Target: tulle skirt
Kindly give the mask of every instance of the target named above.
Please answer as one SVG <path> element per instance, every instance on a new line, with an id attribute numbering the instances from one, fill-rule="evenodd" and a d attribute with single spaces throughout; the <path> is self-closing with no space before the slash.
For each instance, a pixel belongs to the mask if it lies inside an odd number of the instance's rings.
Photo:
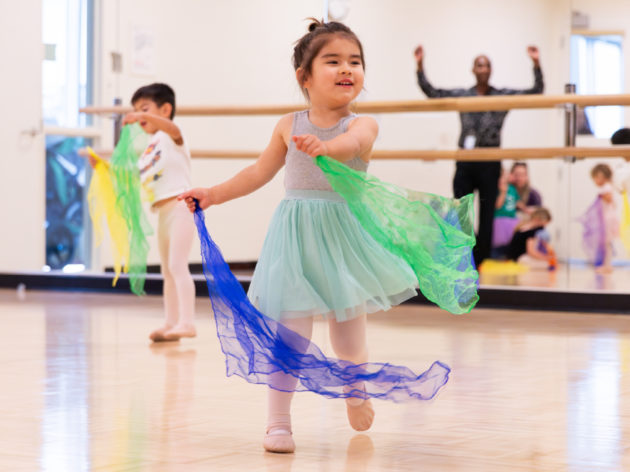
<path id="1" fill-rule="evenodd" d="M 345 321 L 362 314 L 388 309 L 416 295 L 417 279 L 409 264 L 382 247 L 365 232 L 341 196 L 334 192 L 313 190 L 289 190 L 273 216 L 247 296 L 261 312 L 276 320 L 321 314 L 328 317 L 335 317 L 337 321 Z"/>

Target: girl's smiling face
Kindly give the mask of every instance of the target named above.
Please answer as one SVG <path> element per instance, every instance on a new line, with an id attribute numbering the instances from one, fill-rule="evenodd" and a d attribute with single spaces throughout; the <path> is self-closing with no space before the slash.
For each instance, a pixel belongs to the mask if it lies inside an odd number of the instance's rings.
<path id="1" fill-rule="evenodd" d="M 355 99 L 362 89 L 364 82 L 364 71 L 359 47 L 355 41 L 340 36 L 336 36 L 324 45 L 313 61 L 310 75 L 304 78 L 303 86 L 308 92 L 309 98 L 312 104 L 325 104 L 331 107 L 345 106 Z"/>

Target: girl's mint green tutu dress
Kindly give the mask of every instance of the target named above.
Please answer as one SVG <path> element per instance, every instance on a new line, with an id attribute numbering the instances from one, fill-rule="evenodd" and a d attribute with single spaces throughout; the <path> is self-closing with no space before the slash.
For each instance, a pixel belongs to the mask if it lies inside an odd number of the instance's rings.
<path id="1" fill-rule="evenodd" d="M 247 296 L 262 313 L 277 320 L 307 316 L 322 315 L 344 321 L 362 314 L 388 309 L 416 295 L 418 280 L 408 263 L 385 249 L 366 233 L 341 196 L 333 191 L 324 174 L 308 155 L 297 150 L 291 140 L 286 158 L 285 184 L 286 194 L 273 216 Z M 345 116 L 333 128 L 318 128 L 310 122 L 307 111 L 294 113 L 292 135 L 313 134 L 324 140 L 329 140 L 346 131 L 348 124 L 356 115 Z M 358 157 L 344 164 L 356 170 L 365 171 L 368 164 Z"/>

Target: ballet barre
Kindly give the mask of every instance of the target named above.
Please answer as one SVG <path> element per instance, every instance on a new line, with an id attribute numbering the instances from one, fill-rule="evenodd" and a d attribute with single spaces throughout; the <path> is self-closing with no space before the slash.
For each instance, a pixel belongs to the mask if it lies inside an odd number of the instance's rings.
<path id="1" fill-rule="evenodd" d="M 517 109 L 538 109 L 553 108 L 566 105 L 573 105 L 581 107 L 594 106 L 630 106 L 630 94 L 590 95 L 576 95 L 572 93 L 561 95 L 536 95 L 436 98 L 419 100 L 401 101 L 357 102 L 352 106 L 353 111 L 360 113 L 392 113 L 456 111 L 463 112 L 498 111 Z M 308 105 L 302 104 L 297 105 L 221 106 L 178 106 L 177 111 L 177 116 L 237 116 L 260 115 L 280 115 L 306 109 Z M 110 106 L 104 107 L 89 106 L 80 108 L 80 112 L 88 114 L 123 114 L 133 110 L 128 106 Z"/>
<path id="2" fill-rule="evenodd" d="M 540 109 L 561 107 L 564 111 L 565 123 L 564 142 L 565 148 L 529 148 L 519 149 L 479 148 L 468 150 L 378 150 L 373 153 L 374 159 L 413 159 L 430 160 L 489 161 L 505 159 L 532 159 L 562 157 L 569 161 L 590 157 L 619 157 L 630 158 L 628 149 L 620 147 L 609 147 L 587 148 L 576 147 L 577 108 L 591 106 L 630 106 L 630 94 L 586 95 L 575 95 L 575 84 L 565 84 L 565 95 L 539 95 L 456 97 L 403 101 L 357 102 L 352 105 L 352 110 L 358 113 L 376 113 L 447 112 L 451 111 L 462 112 L 504 111 L 515 109 Z M 244 116 L 285 114 L 306 109 L 306 104 L 296 105 L 201 106 L 181 106 L 177 108 L 177 116 Z M 104 107 L 89 106 L 80 109 L 80 112 L 90 114 L 112 114 L 115 120 L 114 133 L 114 142 L 118 141 L 122 114 L 132 110 L 131 106 L 120 106 L 121 100 L 116 97 L 114 106 Z M 191 152 L 192 157 L 209 158 L 253 158 L 259 156 L 259 152 L 232 150 L 197 150 Z"/>
<path id="3" fill-rule="evenodd" d="M 610 146 L 608 147 L 555 147 L 533 148 L 477 148 L 469 150 L 374 150 L 371 157 L 380 160 L 421 160 L 428 161 L 447 160 L 470 161 L 495 161 L 505 159 L 514 160 L 564 158 L 569 157 L 579 159 L 595 157 L 620 157 L 630 160 L 630 146 Z M 199 150 L 190 150 L 192 158 L 205 159 L 250 159 L 259 157 L 260 152 L 244 150 Z M 112 155 L 112 150 L 100 150 L 95 152 L 101 156 L 108 156 Z M 83 149 L 78 153 L 86 157 L 88 152 Z"/>

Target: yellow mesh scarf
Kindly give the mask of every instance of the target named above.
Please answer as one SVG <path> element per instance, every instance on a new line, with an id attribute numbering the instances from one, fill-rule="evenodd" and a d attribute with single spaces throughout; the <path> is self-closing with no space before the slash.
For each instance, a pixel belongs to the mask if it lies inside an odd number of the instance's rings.
<path id="1" fill-rule="evenodd" d="M 111 247 L 114 264 L 115 277 L 112 285 L 116 285 L 121 271 L 127 273 L 129 257 L 129 233 L 126 222 L 116 205 L 116 195 L 110 171 L 109 164 L 88 147 L 87 149 L 90 155 L 95 161 L 92 177 L 87 195 L 90 215 L 92 220 L 96 246 L 101 245 L 104 235 L 103 220 L 105 218 L 111 241 Z"/>

